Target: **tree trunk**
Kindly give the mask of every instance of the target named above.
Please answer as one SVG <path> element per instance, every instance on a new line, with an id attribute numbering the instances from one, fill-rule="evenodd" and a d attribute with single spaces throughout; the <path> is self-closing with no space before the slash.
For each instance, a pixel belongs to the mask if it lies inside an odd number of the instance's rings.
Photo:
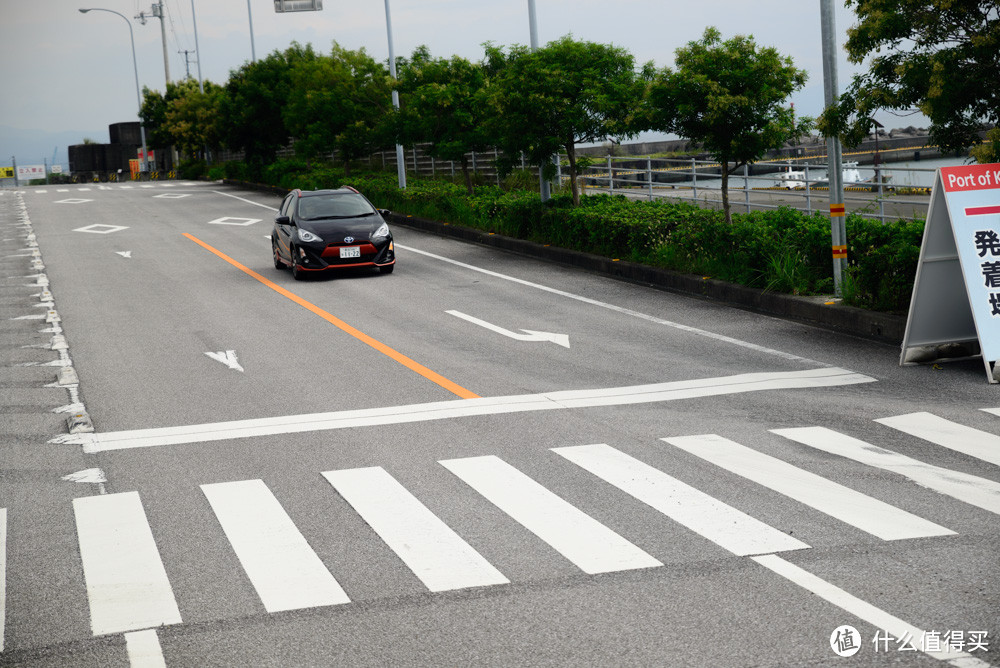
<path id="1" fill-rule="evenodd" d="M 469 171 L 467 157 L 463 154 L 461 161 L 461 167 L 468 194 L 473 196 L 474 190 L 471 175 Z"/>
<path id="2" fill-rule="evenodd" d="M 725 156 L 720 163 L 722 163 L 721 178 L 721 189 L 723 208 L 726 223 L 731 224 L 732 222 L 728 189 L 728 183 L 729 171 L 728 160 Z"/>
<path id="3" fill-rule="evenodd" d="M 580 202 L 580 195 L 577 180 L 577 173 L 575 149 L 575 145 L 571 140 L 566 146 L 569 165 L 572 198 L 574 206 L 578 206 Z"/>

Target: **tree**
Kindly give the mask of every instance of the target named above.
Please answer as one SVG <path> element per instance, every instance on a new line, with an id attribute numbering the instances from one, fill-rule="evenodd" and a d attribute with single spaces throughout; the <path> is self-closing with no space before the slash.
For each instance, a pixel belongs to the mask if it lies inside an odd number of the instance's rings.
<path id="1" fill-rule="evenodd" d="M 171 84 L 178 93 L 166 103 L 163 129 L 180 151 L 190 157 L 196 156 L 204 149 L 215 149 L 220 145 L 222 130 L 219 123 L 219 110 L 223 96 L 223 88 L 209 80 L 203 83 L 204 92 L 201 92 L 198 82 L 188 79 L 177 84 Z"/>
<path id="2" fill-rule="evenodd" d="M 737 36 L 722 42 L 718 29 L 706 28 L 701 40 L 692 42 L 676 51 L 676 72 L 666 68 L 658 73 L 650 87 L 647 101 L 650 124 L 654 129 L 674 133 L 701 144 L 721 165 L 723 207 L 727 222 L 732 222 L 728 190 L 728 176 L 738 169 L 763 157 L 768 150 L 779 148 L 803 129 L 802 122 L 796 127 L 793 109 L 785 103 L 789 96 L 804 85 L 807 73 L 794 67 L 791 58 L 782 56 L 773 48 L 759 48 L 752 36 Z"/>
<path id="3" fill-rule="evenodd" d="M 347 50 L 334 43 L 330 56 L 300 61 L 291 70 L 291 92 L 283 111 L 284 124 L 296 139 L 296 152 L 311 158 L 339 151 L 349 174 L 351 160 L 369 154 L 380 143 L 384 130 L 384 123 L 391 105 L 391 92 L 387 68 L 370 57 L 363 48 L 357 51 Z"/>
<path id="4" fill-rule="evenodd" d="M 244 151 L 246 160 L 251 163 L 262 164 L 273 162 L 278 151 L 289 143 L 290 135 L 282 116 L 282 111 L 288 102 L 291 89 L 291 72 L 296 64 L 315 60 L 317 56 L 310 46 L 303 47 L 295 42 L 283 52 L 275 51 L 265 58 L 252 63 L 246 63 L 240 68 L 231 72 L 225 88 L 225 94 L 220 101 L 220 112 L 222 119 L 223 143 L 231 149 Z"/>
<path id="5" fill-rule="evenodd" d="M 875 52 L 867 72 L 857 75 L 836 105 L 824 112 L 819 128 L 827 135 L 841 135 L 847 145 L 857 145 L 870 131 L 873 113 L 880 109 L 907 111 L 916 107 L 931 120 L 931 138 L 944 150 L 960 150 L 980 143 L 983 124 L 1000 125 L 1000 4 L 997 0 L 847 0 L 847 5 L 855 8 L 859 23 L 848 30 L 846 48 L 850 61 L 859 64 Z"/>
<path id="6" fill-rule="evenodd" d="M 505 152 L 499 166 L 502 171 L 509 171 L 522 152 L 534 164 L 545 166 L 546 172 L 551 176 L 551 156 L 561 149 L 567 152 L 573 202 L 579 204 L 578 174 L 576 148 L 579 143 L 634 136 L 641 129 L 634 123 L 644 83 L 634 70 L 634 58 L 625 50 L 614 46 L 574 40 L 570 35 L 534 51 L 519 45 L 511 47 L 506 55 L 501 48 L 486 45 L 486 67 L 491 76 L 490 89 L 493 109 L 492 133 Z"/>
<path id="7" fill-rule="evenodd" d="M 469 195 L 474 192 L 467 153 L 486 150 L 492 144 L 486 131 L 487 121 L 491 114 L 487 99 L 486 72 L 482 65 L 473 63 L 461 57 L 433 59 L 425 47 L 420 47 L 399 71 L 399 89 L 402 95 L 403 107 L 400 116 L 399 131 L 402 142 L 408 144 L 428 142 L 427 153 L 436 159 L 459 161 Z"/>

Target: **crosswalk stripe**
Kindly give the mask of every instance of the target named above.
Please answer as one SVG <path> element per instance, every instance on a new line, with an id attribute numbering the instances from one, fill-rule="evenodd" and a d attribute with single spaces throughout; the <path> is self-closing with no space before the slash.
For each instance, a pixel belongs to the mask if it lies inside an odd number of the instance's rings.
<path id="1" fill-rule="evenodd" d="M 717 435 L 715 434 L 660 439 L 731 472 L 757 483 L 884 540 L 895 540 L 934 536 L 955 535 L 953 531 L 922 518 L 810 472 Z"/>
<path id="2" fill-rule="evenodd" d="M 439 462 L 480 494 L 588 574 L 592 574 L 661 566 L 662 563 L 593 518 L 570 504 L 506 462 L 495 456 L 478 457 L 446 460 Z"/>
<path id="3" fill-rule="evenodd" d="M 201 487 L 244 569 L 268 612 L 274 612 L 348 603 L 350 599 L 309 545 L 273 494 L 261 479 L 201 485 Z"/>
<path id="4" fill-rule="evenodd" d="M 926 636 L 924 631 L 909 623 L 888 613 L 776 555 L 752 556 L 754 561 L 799 586 L 887 634 L 901 640 L 908 638 L 910 643 L 917 643 Z M 990 664 L 975 657 L 971 654 L 952 648 L 947 642 L 942 642 L 939 650 L 922 650 L 928 656 L 948 663 L 956 668 L 989 668 Z"/>
<path id="5" fill-rule="evenodd" d="M 77 498 L 73 500 L 79 543 L 91 614 L 91 625 L 94 636 L 145 629 L 167 624 L 181 624 L 181 617 L 138 493 L 123 493 Z"/>
<path id="6" fill-rule="evenodd" d="M 6 570 L 7 516 L 7 512 L 5 508 L 0 508 L 0 653 L 4 649 L 6 609 Z"/>
<path id="7" fill-rule="evenodd" d="M 127 654 L 129 659 L 130 668 L 167 668 L 164 659 L 156 630 L 152 629 L 130 632 L 125 634 Z"/>
<path id="8" fill-rule="evenodd" d="M 955 423 L 927 412 L 918 412 L 909 414 L 878 419 L 875 422 L 970 456 L 1000 466 L 1000 436 Z"/>
<path id="9" fill-rule="evenodd" d="M 1000 484 L 990 480 L 932 465 L 868 443 L 823 427 L 807 427 L 771 430 L 776 434 L 811 447 L 833 454 L 845 457 L 866 465 L 897 473 L 925 487 L 994 513 L 1000 514 Z"/>
<path id="10" fill-rule="evenodd" d="M 809 548 L 806 544 L 624 453 L 604 444 L 555 448 L 553 451 L 695 532 L 739 556 L 771 553 Z"/>
<path id="11" fill-rule="evenodd" d="M 510 581 L 386 471 L 380 467 L 327 471 L 322 474 L 340 494 L 402 560 L 431 592 L 505 584 Z"/>

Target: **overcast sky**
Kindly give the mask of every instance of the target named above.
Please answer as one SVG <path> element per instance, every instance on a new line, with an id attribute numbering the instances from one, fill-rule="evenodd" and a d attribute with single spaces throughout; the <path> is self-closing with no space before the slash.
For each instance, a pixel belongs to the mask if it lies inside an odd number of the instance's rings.
<path id="1" fill-rule="evenodd" d="M 3 163 L 19 136 L 35 131 L 76 133 L 78 144 L 86 137 L 102 143 L 108 142 L 108 124 L 137 120 L 136 88 L 127 26 L 121 18 L 107 12 L 78 13 L 79 7 L 99 7 L 117 11 L 131 19 L 142 11 L 151 14 L 151 0 L 71 0 L 0 0 L 0 40 L 6 57 L 0 75 L 0 156 Z M 699 37 L 707 26 L 716 26 L 725 38 L 738 34 L 752 34 L 759 45 L 773 46 L 809 73 L 808 84 L 792 98 L 798 113 L 816 116 L 824 106 L 819 0 L 697 0 L 536 0 L 539 39 L 542 44 L 571 33 L 575 38 L 625 47 L 641 63 L 651 60 L 658 66 L 673 65 L 674 50 Z M 202 78 L 223 84 L 231 71 L 251 59 L 251 12 L 255 50 L 258 59 L 295 41 L 327 53 L 333 41 L 351 49 L 363 47 L 379 61 L 388 57 L 384 0 L 323 0 L 323 11 L 276 14 L 272 0 L 249 0 L 227 0 L 194 0 L 194 20 L 191 0 L 164 0 L 167 52 L 172 81 L 186 76 L 184 49 L 190 51 L 190 74 L 198 78 L 194 25 L 196 20 Z M 482 58 L 484 41 L 500 45 L 529 43 L 528 0 L 391 0 L 392 24 L 396 55 L 409 55 L 418 45 L 427 45 L 434 56 L 460 55 L 474 61 Z M 133 18 L 139 85 L 164 91 L 165 76 L 159 19 L 149 18 L 144 26 Z M 836 0 L 838 45 L 842 45 L 855 16 Z M 839 47 L 840 86 L 842 91 L 856 70 Z M 920 124 L 918 118 L 882 118 L 889 128 Z"/>

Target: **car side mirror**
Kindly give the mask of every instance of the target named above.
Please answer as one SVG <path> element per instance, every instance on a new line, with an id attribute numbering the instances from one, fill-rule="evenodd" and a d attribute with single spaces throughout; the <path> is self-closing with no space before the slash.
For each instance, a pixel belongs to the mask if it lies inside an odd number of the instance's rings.
<path id="1" fill-rule="evenodd" d="M 386 209 L 379 209 L 378 211 L 381 216 L 385 217 L 390 216 L 392 212 L 390 210 Z"/>
<path id="2" fill-rule="evenodd" d="M 293 224 L 289 216 L 275 216 L 275 223 L 281 225 L 291 225 Z"/>

